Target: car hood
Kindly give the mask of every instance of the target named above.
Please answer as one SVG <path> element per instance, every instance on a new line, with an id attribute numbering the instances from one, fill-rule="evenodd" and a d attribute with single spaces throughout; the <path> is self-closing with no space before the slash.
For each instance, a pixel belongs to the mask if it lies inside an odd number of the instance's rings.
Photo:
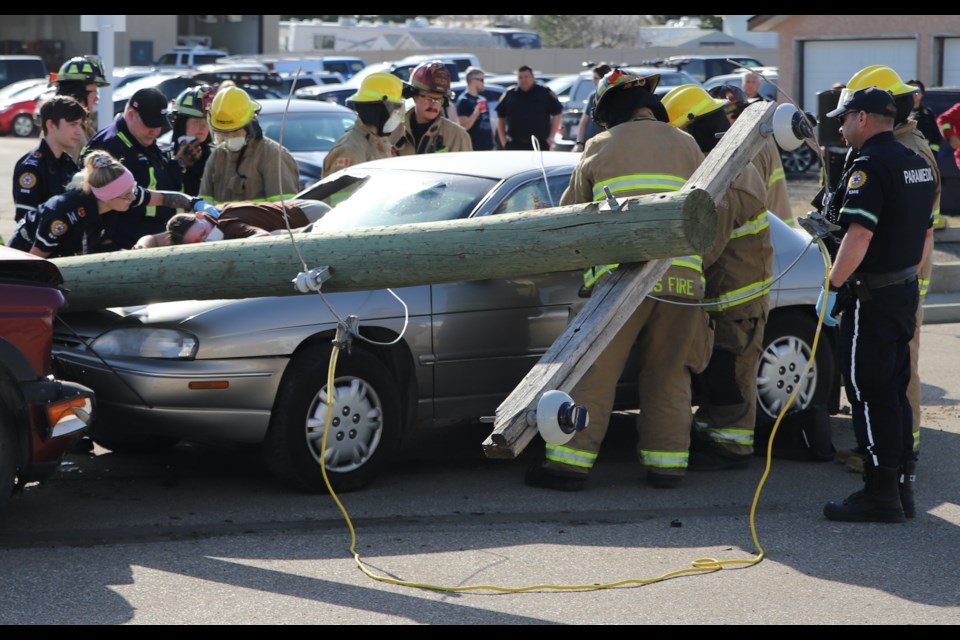
<path id="1" fill-rule="evenodd" d="M 333 333 L 337 325 L 336 314 L 345 319 L 349 315 L 358 315 L 361 327 L 371 322 L 396 328 L 398 333 L 402 330 L 404 310 L 395 297 L 385 290 L 327 293 L 326 305 L 319 295 L 311 294 L 229 300 L 192 300 L 158 303 L 142 306 L 110 309 L 123 318 L 101 316 L 100 325 L 86 325 L 81 333 L 92 337 L 109 328 L 137 324 L 162 327 L 175 327 L 195 335 L 199 341 L 198 359 L 253 357 L 265 357 L 291 354 L 304 339 L 306 334 Z M 408 308 L 409 317 L 428 315 L 430 308 L 429 286 L 396 289 Z"/>

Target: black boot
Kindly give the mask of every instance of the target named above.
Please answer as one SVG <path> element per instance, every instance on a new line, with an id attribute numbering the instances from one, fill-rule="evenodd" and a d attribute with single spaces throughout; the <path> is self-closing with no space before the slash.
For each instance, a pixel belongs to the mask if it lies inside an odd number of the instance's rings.
<path id="1" fill-rule="evenodd" d="M 899 492 L 901 504 L 906 518 L 914 518 L 916 515 L 916 511 L 913 487 L 915 481 L 916 469 L 916 461 L 909 461 L 901 465 L 899 480 Z"/>
<path id="2" fill-rule="evenodd" d="M 903 523 L 906 519 L 899 495 L 899 469 L 895 467 L 874 467 L 868 464 L 864 471 L 865 485 L 863 489 L 852 494 L 841 503 L 829 502 L 824 508 L 825 517 L 831 520 L 849 522 L 880 522 Z"/>

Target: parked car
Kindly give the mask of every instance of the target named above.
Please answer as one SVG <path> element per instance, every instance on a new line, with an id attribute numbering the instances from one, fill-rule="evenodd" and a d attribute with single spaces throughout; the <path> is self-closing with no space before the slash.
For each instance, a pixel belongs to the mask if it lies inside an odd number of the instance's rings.
<path id="1" fill-rule="evenodd" d="M 19 137 L 28 137 L 36 134 L 37 128 L 34 120 L 34 116 L 40 96 L 48 89 L 48 78 L 39 78 L 19 81 L 0 89 L 0 133 L 13 135 Z"/>
<path id="2" fill-rule="evenodd" d="M 49 78 L 49 72 L 42 57 L 34 55 L 0 55 L 0 88 L 22 80 L 36 78 Z"/>
<path id="3" fill-rule="evenodd" d="M 657 62 L 657 66 L 670 67 L 685 71 L 702 83 L 718 75 L 732 73 L 744 67 L 750 68 L 763 67 L 763 63 L 753 57 L 737 54 L 712 56 L 706 55 L 690 55 L 670 56 Z"/>
<path id="4" fill-rule="evenodd" d="M 461 424 L 491 415 L 564 329 L 582 283 L 582 269 L 521 277 L 407 287 L 394 292 L 383 290 L 326 294 L 326 305 L 315 295 L 172 302 L 69 316 L 69 325 L 80 334 L 57 333 L 56 357 L 67 379 L 83 380 L 97 391 L 100 413 L 91 430 L 93 440 L 116 451 L 154 437 L 169 445 L 179 440 L 262 445 L 267 464 L 285 482 L 303 491 L 324 492 L 321 460 L 336 491 L 363 487 L 383 472 L 400 447 L 403 434 L 416 426 Z M 361 163 L 326 177 L 298 197 L 327 200 L 344 191 L 353 193 L 313 225 L 312 233 L 480 217 L 556 205 L 578 160 L 580 153 L 500 151 L 416 155 Z M 803 374 L 816 329 L 815 304 L 825 272 L 820 252 L 804 232 L 793 230 L 771 215 L 777 279 L 770 294 L 771 309 L 758 376 L 758 420 L 769 425 L 794 389 L 801 388 L 794 406 L 801 409 L 830 396 L 834 376 L 831 330 L 824 329 L 811 372 Z M 336 362 L 335 395 L 324 392 L 338 317 L 358 316 L 360 335 Z M 619 408 L 636 407 L 635 367 L 622 379 Z M 326 450 L 320 448 L 330 396 L 336 396 Z"/>
<path id="5" fill-rule="evenodd" d="M 113 92 L 115 115 L 123 112 L 130 97 L 139 90 L 145 87 L 154 87 L 161 91 L 168 100 L 173 100 L 185 89 L 202 84 L 209 84 L 215 86 L 226 80 L 230 80 L 243 89 L 255 100 L 286 98 L 286 94 L 281 93 L 284 80 L 276 73 L 252 70 L 248 71 L 204 71 L 194 72 L 174 69 L 156 72 L 131 81 Z M 164 125 L 163 132 L 169 131 L 169 125 Z"/>
<path id="6" fill-rule="evenodd" d="M 27 253 L 0 245 L 0 510 L 12 496 L 30 482 L 45 480 L 56 471 L 67 448 L 84 434 L 94 413 L 94 394 L 87 386 L 54 378 L 51 350 L 54 318 L 64 305 L 64 296 L 60 289 L 62 278 L 58 268 L 51 262 Z"/>
<path id="7" fill-rule="evenodd" d="M 323 160 L 336 142 L 353 124 L 357 117 L 354 111 L 346 107 L 321 101 L 297 99 L 290 100 L 282 99 L 263 99 L 258 101 L 262 107 L 257 117 L 265 136 L 281 143 L 288 149 L 296 160 L 300 175 L 299 180 L 300 188 L 304 189 L 321 179 Z"/>
<path id="8" fill-rule="evenodd" d="M 559 77 L 548 82 L 547 86 L 556 93 L 563 107 L 562 124 L 558 139 L 554 140 L 554 150 L 569 151 L 574 147 L 578 133 L 580 120 L 586 106 L 586 101 L 595 88 L 592 81 L 593 74 L 590 70 Z M 700 84 L 697 80 L 685 72 L 653 67 L 627 67 L 626 70 L 636 74 L 656 73 L 660 75 L 660 80 L 655 91 L 656 95 L 663 95 L 673 88 L 685 84 Z"/>
<path id="9" fill-rule="evenodd" d="M 198 46 L 181 46 L 162 52 L 154 64 L 157 68 L 170 68 L 193 69 L 201 65 L 216 63 L 218 59 L 228 55 L 227 51 Z"/>
<path id="10" fill-rule="evenodd" d="M 760 85 L 760 95 L 765 98 L 772 101 L 779 101 L 780 97 L 778 94 L 778 84 L 779 78 L 778 67 L 756 67 L 751 70 L 764 78 Z M 746 71 L 742 70 L 732 73 L 715 76 L 704 82 L 703 87 L 708 91 L 724 84 L 732 84 L 742 88 L 742 81 Z"/>

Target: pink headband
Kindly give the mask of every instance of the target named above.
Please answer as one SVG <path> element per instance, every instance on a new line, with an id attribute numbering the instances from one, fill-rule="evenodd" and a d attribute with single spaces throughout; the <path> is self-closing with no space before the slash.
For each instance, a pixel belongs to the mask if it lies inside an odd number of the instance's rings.
<path id="1" fill-rule="evenodd" d="M 91 187 L 92 191 L 98 200 L 105 201 L 112 200 L 130 192 L 136 184 L 136 181 L 130 170 L 125 168 L 124 173 L 103 187 Z"/>

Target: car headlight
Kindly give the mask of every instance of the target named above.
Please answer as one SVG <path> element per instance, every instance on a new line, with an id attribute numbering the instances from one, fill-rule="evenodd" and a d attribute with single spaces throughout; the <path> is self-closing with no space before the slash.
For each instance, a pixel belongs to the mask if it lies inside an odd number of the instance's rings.
<path id="1" fill-rule="evenodd" d="M 119 328 L 108 331 L 92 342 L 91 348 L 101 355 L 174 359 L 193 359 L 199 346 L 196 337 L 186 332 L 174 329 L 140 327 L 138 328 Z"/>

